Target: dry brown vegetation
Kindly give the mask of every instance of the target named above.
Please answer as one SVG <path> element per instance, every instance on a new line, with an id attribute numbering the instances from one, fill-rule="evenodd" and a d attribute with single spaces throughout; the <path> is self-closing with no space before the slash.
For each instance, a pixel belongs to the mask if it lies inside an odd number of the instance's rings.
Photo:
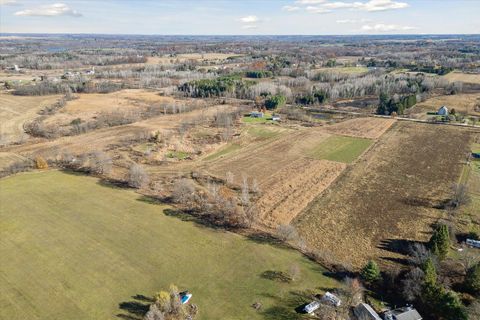
<path id="1" fill-rule="evenodd" d="M 342 122 L 326 127 L 326 131 L 337 134 L 342 135 L 365 138 L 376 139 L 380 138 L 392 125 L 396 121 L 392 119 L 366 118 L 356 118 L 346 121 Z"/>
<path id="2" fill-rule="evenodd" d="M 480 93 L 475 93 L 473 94 L 466 94 L 448 95 L 436 96 L 419 103 L 415 105 L 413 112 L 419 112 L 436 111 L 442 106 L 448 106 L 449 110 L 454 109 L 460 113 L 479 116 L 480 114 Z"/>
<path id="3" fill-rule="evenodd" d="M 458 81 L 468 83 L 476 84 L 480 84 L 480 74 L 471 74 L 459 72 L 452 72 L 442 77 L 452 82 Z"/>
<path id="4" fill-rule="evenodd" d="M 51 105 L 61 97 L 59 96 L 44 96 L 24 97 L 16 96 L 6 93 L 0 93 L 0 145 L 18 142 L 27 137 L 24 132 L 23 125 L 24 123 L 37 117 L 37 113 L 44 108 Z"/>
<path id="5" fill-rule="evenodd" d="M 357 164 L 349 169 L 295 221 L 300 233 L 312 247 L 322 251 L 332 252 L 332 259 L 340 263 L 351 263 L 358 268 L 370 258 L 382 258 L 385 263 L 401 260 L 402 255 L 397 251 L 405 241 L 412 240 L 422 241 L 427 240 L 431 224 L 443 215 L 439 209 L 449 197 L 452 183 L 457 181 L 468 151 L 471 135 L 471 131 L 451 127 L 397 122 Z"/>

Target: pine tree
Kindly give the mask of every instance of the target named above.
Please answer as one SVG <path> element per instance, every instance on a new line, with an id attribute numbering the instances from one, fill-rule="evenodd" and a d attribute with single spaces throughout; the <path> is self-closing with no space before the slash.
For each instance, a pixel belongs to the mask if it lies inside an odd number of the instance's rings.
<path id="1" fill-rule="evenodd" d="M 480 263 L 477 263 L 477 264 L 470 268 L 467 273 L 464 284 L 465 284 L 466 289 L 470 291 L 472 294 L 476 294 L 476 295 L 480 294 Z"/>
<path id="2" fill-rule="evenodd" d="M 441 224 L 437 228 L 432 235 L 429 241 L 428 246 L 432 253 L 434 254 L 441 260 L 445 259 L 448 253 L 450 246 L 450 238 L 448 228 L 446 225 Z"/>
<path id="3" fill-rule="evenodd" d="M 445 291 L 441 296 L 438 302 L 438 311 L 441 315 L 443 319 L 448 320 L 467 320 L 468 318 L 467 310 L 466 309 L 461 302 L 458 296 L 455 292 L 451 291 Z"/>
<path id="4" fill-rule="evenodd" d="M 370 260 L 361 271 L 361 276 L 365 281 L 369 282 L 373 282 L 381 278 L 380 270 L 377 264 L 372 260 Z"/>

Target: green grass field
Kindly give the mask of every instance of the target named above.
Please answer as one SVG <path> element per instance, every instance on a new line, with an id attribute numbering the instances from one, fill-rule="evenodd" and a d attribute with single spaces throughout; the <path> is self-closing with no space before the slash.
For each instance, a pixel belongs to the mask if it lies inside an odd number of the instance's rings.
<path id="1" fill-rule="evenodd" d="M 373 142 L 371 139 L 341 136 L 330 136 L 312 149 L 310 152 L 310 156 L 316 159 L 324 159 L 346 163 L 350 163 L 363 153 Z"/>
<path id="2" fill-rule="evenodd" d="M 292 319 L 303 318 L 294 312 L 294 308 L 307 300 L 301 293 L 337 286 L 337 282 L 323 275 L 323 269 L 294 251 L 258 241 L 251 240 L 237 234 L 208 228 L 165 214 L 166 206 L 145 201 L 135 192 L 104 185 L 95 178 L 55 171 L 20 174 L 0 180 L 0 319 L 21 319 L 140 319 L 146 303 L 140 295 L 150 296 L 174 282 L 181 289 L 189 289 L 193 294 L 192 302 L 199 306 L 199 319 Z M 287 271 L 294 263 L 302 269 L 300 279 L 291 283 L 282 283 L 261 277 L 265 271 Z M 250 305 L 257 301 L 263 304 L 262 311 L 255 311 Z"/>

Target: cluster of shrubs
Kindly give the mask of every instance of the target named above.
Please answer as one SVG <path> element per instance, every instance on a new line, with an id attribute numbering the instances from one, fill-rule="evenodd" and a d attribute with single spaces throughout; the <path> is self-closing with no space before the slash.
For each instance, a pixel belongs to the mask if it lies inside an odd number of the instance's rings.
<path id="1" fill-rule="evenodd" d="M 327 95 L 324 91 L 318 90 L 313 90 L 313 92 L 308 94 L 302 95 L 297 97 L 295 101 L 299 104 L 305 105 L 320 104 L 326 101 L 327 97 Z"/>
<path id="2" fill-rule="evenodd" d="M 190 81 L 178 86 L 178 90 L 188 96 L 204 98 L 209 97 L 219 97 L 229 94 L 233 96 L 246 96 L 246 92 L 249 86 L 253 85 L 254 83 L 250 81 L 244 81 L 237 76 L 226 76 L 224 77 L 219 77 L 215 79 L 205 79 Z"/>
<path id="3" fill-rule="evenodd" d="M 273 74 L 271 71 L 267 70 L 262 70 L 258 71 L 247 71 L 245 72 L 245 76 L 249 78 L 269 78 L 273 76 Z"/>
<path id="4" fill-rule="evenodd" d="M 388 95 L 384 93 L 380 93 L 379 104 L 377 108 L 377 114 L 388 115 L 394 113 L 399 114 L 403 114 L 405 110 L 415 105 L 417 101 L 416 98 L 416 94 L 404 96 L 397 99 L 388 97 Z"/>

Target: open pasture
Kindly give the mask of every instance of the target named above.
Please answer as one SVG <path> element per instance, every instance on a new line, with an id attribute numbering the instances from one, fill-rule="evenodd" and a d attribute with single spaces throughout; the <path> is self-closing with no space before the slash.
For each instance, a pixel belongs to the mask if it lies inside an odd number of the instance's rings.
<path id="1" fill-rule="evenodd" d="M 148 304 L 148 297 L 174 283 L 181 289 L 188 289 L 194 294 L 191 302 L 199 305 L 199 319 L 304 319 L 293 309 L 308 301 L 305 292 L 321 292 L 321 288 L 337 287 L 338 283 L 322 274 L 325 270 L 303 257 L 295 251 L 256 241 L 228 232 L 209 229 L 168 215 L 172 210 L 162 204 L 153 204 L 132 191 L 106 186 L 94 178 L 54 171 L 22 174 L 0 180 L 0 231 L 2 235 L 0 239 L 0 318 L 12 320 L 31 319 L 140 319 Z M 300 268 L 300 278 L 290 283 L 274 281 L 261 276 L 267 271 L 288 271 L 293 264 Z M 262 310 L 256 311 L 250 306 L 257 301 L 263 305 Z"/>
<path id="2" fill-rule="evenodd" d="M 451 82 L 458 82 L 456 81 L 462 82 L 476 84 L 480 84 L 480 74 L 473 74 L 458 72 L 451 72 L 444 76 L 442 76 L 446 79 Z"/>

